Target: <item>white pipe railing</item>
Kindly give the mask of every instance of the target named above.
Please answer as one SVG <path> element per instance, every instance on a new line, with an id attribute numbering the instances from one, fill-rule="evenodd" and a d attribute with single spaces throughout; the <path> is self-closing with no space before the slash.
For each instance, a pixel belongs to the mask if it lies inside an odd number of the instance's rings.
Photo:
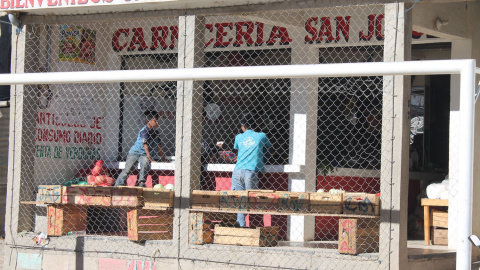
<path id="1" fill-rule="evenodd" d="M 131 70 L 74 72 L 75 76 L 71 76 L 72 72 L 31 73 L 25 74 L 20 73 L 12 74 L 0 74 L 0 85 L 19 84 L 51 84 L 74 83 L 104 83 L 127 82 L 171 81 L 198 80 L 255 79 L 280 78 L 334 77 L 355 76 L 411 75 L 459 74 L 467 60 L 439 60 L 437 61 L 382 62 L 335 64 L 293 65 L 272 66 L 226 67 L 174 69 L 151 70 Z"/>
<path id="2" fill-rule="evenodd" d="M 472 232 L 473 157 L 475 82 L 475 73 L 479 73 L 480 69 L 475 67 L 475 60 L 440 60 L 435 61 L 380 62 L 362 63 L 301 65 L 238 67 L 204 68 L 186 69 L 99 71 L 77 72 L 68 72 L 0 74 L 0 85 L 21 84 L 61 84 L 84 83 L 106 83 L 129 82 L 163 81 L 204 80 L 249 79 L 290 78 L 325 77 L 370 76 L 399 75 L 417 75 L 460 74 L 460 124 L 459 153 L 461 153 L 459 160 L 458 198 L 459 212 L 459 225 L 458 232 L 459 236 L 457 245 L 456 264 L 456 269 L 471 269 L 471 245 L 468 239 Z"/>

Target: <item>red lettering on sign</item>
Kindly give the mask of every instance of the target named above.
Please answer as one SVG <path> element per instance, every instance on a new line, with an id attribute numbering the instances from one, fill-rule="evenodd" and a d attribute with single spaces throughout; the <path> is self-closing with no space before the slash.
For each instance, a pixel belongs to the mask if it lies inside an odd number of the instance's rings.
<path id="1" fill-rule="evenodd" d="M 25 6 L 26 5 L 20 2 L 23 0 L 16 0 L 15 3 L 15 8 L 24 8 Z"/>
<path id="2" fill-rule="evenodd" d="M 231 38 L 227 41 L 223 41 L 223 37 L 227 35 L 229 33 L 224 31 L 224 27 L 227 27 L 233 30 L 233 23 L 229 22 L 231 23 L 216 23 L 215 26 L 217 28 L 216 35 L 216 41 L 214 45 L 214 47 L 226 47 L 232 43 L 233 38 Z"/>
<path id="3" fill-rule="evenodd" d="M 251 36 L 254 30 L 254 26 L 253 22 L 237 22 L 236 24 L 235 22 L 236 30 L 236 40 L 233 44 L 233 46 L 239 46 L 243 43 L 242 36 L 245 40 L 247 45 L 250 46 L 254 44 L 254 42 Z M 246 31 L 244 31 L 243 26 L 246 26 Z"/>
<path id="4" fill-rule="evenodd" d="M 420 32 L 414 31 L 412 31 L 412 38 L 414 39 L 418 39 L 423 35 L 425 34 Z"/>
<path id="5" fill-rule="evenodd" d="M 360 31 L 359 35 L 359 39 L 362 41 L 369 41 L 373 37 L 375 25 L 375 20 L 374 22 L 376 15 L 374 14 L 372 14 L 368 16 L 368 33 L 369 34 L 365 35 L 363 30 Z"/>
<path id="6" fill-rule="evenodd" d="M 206 24 L 205 27 L 208 31 L 209 30 L 210 33 L 213 33 L 214 29 L 213 24 Z M 207 42 L 206 42 L 204 47 L 208 47 L 214 40 L 214 38 L 212 38 Z"/>
<path id="7" fill-rule="evenodd" d="M 132 51 L 136 49 L 139 51 L 142 51 L 148 49 L 148 47 L 145 41 L 144 37 L 144 33 L 142 28 L 133 28 L 132 30 L 134 34 L 130 43 L 130 45 L 127 49 L 127 51 Z M 138 45 L 136 44 L 140 45 L 138 48 L 134 45 Z"/>
<path id="8" fill-rule="evenodd" d="M 171 33 L 171 42 L 170 47 L 171 49 L 175 48 L 175 40 L 178 40 L 178 26 L 172 26 L 170 27 Z"/>
<path id="9" fill-rule="evenodd" d="M 276 39 L 280 38 L 281 39 L 280 42 L 281 45 L 287 45 L 293 40 L 291 39 L 290 38 L 287 29 L 283 27 L 274 26 L 272 29 L 269 40 L 265 43 L 268 45 L 273 45 L 276 43 Z"/>
<path id="10" fill-rule="evenodd" d="M 256 46 L 259 46 L 263 44 L 265 42 L 263 41 L 264 35 L 264 23 L 257 22 L 256 24 L 257 26 L 257 39 L 255 43 Z"/>
<path id="11" fill-rule="evenodd" d="M 313 25 L 312 27 L 312 23 L 313 21 L 315 26 L 316 25 L 318 24 L 318 17 L 310 17 L 305 24 L 305 29 L 310 35 L 311 33 L 311 37 L 307 34 L 305 37 L 305 42 L 308 43 L 313 43 L 317 38 L 317 30 Z"/>
<path id="12" fill-rule="evenodd" d="M 320 43 L 324 38 L 322 37 L 326 36 L 326 38 L 325 42 L 328 43 L 332 42 L 334 39 L 333 35 L 332 34 L 332 29 L 331 22 L 329 17 L 323 17 L 319 20 L 321 21 L 321 25 L 317 40 L 316 39 L 317 43 Z"/>
<path id="13" fill-rule="evenodd" d="M 0 0 L 0 8 L 3 9 L 8 9 L 10 7 L 10 3 L 9 0 Z"/>
<path id="14" fill-rule="evenodd" d="M 384 35 L 382 33 L 383 24 L 382 23 L 384 16 L 384 14 L 381 14 L 377 16 L 376 21 L 376 29 L 375 33 L 377 40 L 382 41 L 380 40 L 384 40 Z"/>
<path id="15" fill-rule="evenodd" d="M 118 29 L 114 34 L 112 40 L 112 46 L 114 51 L 119 52 L 125 48 L 127 46 L 128 42 L 124 42 L 126 43 L 122 45 L 120 45 L 119 41 L 120 35 L 124 34 L 124 35 L 128 37 L 129 33 L 129 29 Z"/>
<path id="16" fill-rule="evenodd" d="M 161 26 L 159 27 L 153 27 L 151 28 L 152 34 L 152 44 L 150 48 L 152 50 L 158 49 L 160 45 L 163 49 L 168 49 L 168 45 L 166 44 L 166 40 L 168 37 L 169 32 L 169 28 L 166 26 Z M 162 35 L 159 35 L 161 31 Z"/>
<path id="17" fill-rule="evenodd" d="M 349 40 L 349 25 L 351 16 L 346 16 L 345 19 L 343 17 L 339 16 L 335 18 L 336 22 L 336 36 L 335 40 L 337 43 L 340 39 L 340 33 L 342 33 L 344 37 L 346 42 L 350 41 Z M 345 20 L 346 18 L 346 22 Z"/>

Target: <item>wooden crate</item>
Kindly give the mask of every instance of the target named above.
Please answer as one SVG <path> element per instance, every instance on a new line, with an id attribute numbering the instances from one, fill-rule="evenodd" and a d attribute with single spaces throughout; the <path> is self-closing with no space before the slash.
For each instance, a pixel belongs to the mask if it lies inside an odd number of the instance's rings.
<path id="1" fill-rule="evenodd" d="M 134 209 L 128 211 L 127 216 L 128 235 L 128 239 L 132 241 L 159 240 L 173 240 L 173 210 L 167 210 L 162 211 L 156 210 L 152 210 Z"/>
<path id="2" fill-rule="evenodd" d="M 206 218 L 208 214 L 200 212 L 190 213 L 189 234 L 189 242 L 192 244 L 200 244 L 211 243 L 213 242 L 214 234 L 213 230 L 214 228 L 214 223 L 207 219 Z"/>
<path id="3" fill-rule="evenodd" d="M 209 208 L 212 209 L 219 209 L 220 196 L 220 192 L 218 191 L 209 191 L 197 190 L 193 190 L 191 194 L 192 200 L 192 208 L 197 209 Z"/>
<path id="4" fill-rule="evenodd" d="M 448 245 L 448 229 L 444 228 L 434 227 L 433 231 L 432 244 L 433 245 Z"/>
<path id="5" fill-rule="evenodd" d="M 272 190 L 248 190 L 248 208 L 252 210 L 271 211 L 277 211 L 280 206 L 280 201 L 278 193 Z"/>
<path id="6" fill-rule="evenodd" d="M 217 244 L 231 245 L 248 246 L 256 246 L 263 247 L 276 246 L 278 243 L 278 239 L 277 235 L 278 233 L 279 227 L 258 227 L 254 229 L 252 228 L 245 228 L 223 227 L 217 224 L 215 227 L 214 243 Z"/>
<path id="7" fill-rule="evenodd" d="M 143 195 L 142 188 L 126 187 L 111 187 L 112 202 L 112 206 L 116 207 L 120 206 L 131 207 L 136 207 L 143 206 Z"/>
<path id="8" fill-rule="evenodd" d="M 345 193 L 343 196 L 343 214 L 368 215 L 379 215 L 380 205 L 380 197 L 375 194 L 361 193 Z"/>
<path id="9" fill-rule="evenodd" d="M 247 209 L 248 209 L 248 191 L 241 191 L 233 190 L 235 191 L 227 190 L 222 190 L 224 191 L 220 191 L 220 209 L 224 210 L 239 211 L 243 211 Z"/>
<path id="10" fill-rule="evenodd" d="M 432 209 L 431 220 L 430 224 L 435 227 L 448 228 L 448 212 Z"/>
<path id="11" fill-rule="evenodd" d="M 343 194 L 336 194 L 322 193 L 312 192 L 309 197 L 310 199 L 310 212 L 316 213 L 335 214 L 341 214 L 342 212 Z"/>
<path id="12" fill-rule="evenodd" d="M 339 231 L 338 252 L 344 254 L 353 254 L 355 255 L 361 253 L 378 252 L 379 240 L 379 224 L 378 219 L 360 219 L 352 218 L 350 219 L 339 219 Z"/>
<path id="13" fill-rule="evenodd" d="M 65 235 L 72 231 L 85 231 L 87 224 L 87 212 L 85 208 L 78 207 L 74 205 L 47 205 L 47 234 L 50 236 L 60 236 Z"/>
<path id="14" fill-rule="evenodd" d="M 152 209 L 156 209 L 163 210 L 167 208 L 173 207 L 174 193 L 174 191 L 165 189 L 163 189 L 143 188 L 144 209 L 145 208 Z"/>
<path id="15" fill-rule="evenodd" d="M 279 199 L 279 212 L 307 212 L 309 209 L 309 193 L 305 192 L 297 192 L 281 191 L 277 191 Z"/>
<path id="16" fill-rule="evenodd" d="M 109 187 L 87 186 L 64 186 L 62 190 L 62 204 L 72 204 L 94 206 L 107 206 L 107 207 L 112 205 L 111 190 Z"/>
<path id="17" fill-rule="evenodd" d="M 60 185 L 39 185 L 38 190 L 37 202 L 54 203 L 62 203 L 62 186 Z"/>

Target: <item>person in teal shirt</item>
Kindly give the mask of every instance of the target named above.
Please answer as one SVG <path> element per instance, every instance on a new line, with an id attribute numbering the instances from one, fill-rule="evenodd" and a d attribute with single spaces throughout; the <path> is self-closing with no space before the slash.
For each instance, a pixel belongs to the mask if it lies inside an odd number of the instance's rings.
<path id="1" fill-rule="evenodd" d="M 241 190 L 258 189 L 259 183 L 259 178 L 258 173 L 263 173 L 265 170 L 265 164 L 266 156 L 271 145 L 265 133 L 253 131 L 256 127 L 256 116 L 251 114 L 246 114 L 241 121 L 241 128 L 243 132 L 235 137 L 234 149 L 238 150 L 238 154 L 235 168 L 232 175 L 232 190 Z M 246 227 L 245 214 L 237 214 L 237 222 L 240 227 Z"/>

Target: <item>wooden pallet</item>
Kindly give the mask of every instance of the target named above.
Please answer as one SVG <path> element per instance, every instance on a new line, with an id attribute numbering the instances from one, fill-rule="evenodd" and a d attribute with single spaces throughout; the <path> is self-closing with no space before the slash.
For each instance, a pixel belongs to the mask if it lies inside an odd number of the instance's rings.
<path id="1" fill-rule="evenodd" d="M 37 201 L 40 202 L 57 204 L 61 203 L 62 197 L 62 186 L 60 185 L 39 185 L 38 190 Z"/>
<path id="2" fill-rule="evenodd" d="M 342 210 L 343 194 L 316 193 L 310 193 L 310 212 L 315 213 L 339 214 L 341 214 Z"/>
<path id="3" fill-rule="evenodd" d="M 159 240 L 173 240 L 173 211 L 169 210 L 154 210 L 134 209 L 128 211 L 127 215 L 128 235 L 128 239 L 132 241 Z"/>
<path id="4" fill-rule="evenodd" d="M 111 187 L 87 186 L 63 186 L 62 189 L 62 204 L 73 204 L 91 206 L 112 206 Z"/>
<path id="5" fill-rule="evenodd" d="M 278 195 L 280 204 L 278 212 L 287 212 L 291 213 L 302 212 L 307 212 L 309 209 L 309 193 L 305 192 L 299 192 L 281 191 L 277 191 L 276 194 Z"/>
<path id="6" fill-rule="evenodd" d="M 380 209 L 380 196 L 375 194 L 361 193 L 345 193 L 343 196 L 343 214 L 373 215 L 378 216 Z"/>
<path id="7" fill-rule="evenodd" d="M 258 227 L 254 229 L 252 228 L 241 228 L 223 227 L 217 224 L 215 227 L 214 244 L 233 245 L 246 246 L 269 247 L 278 245 L 278 233 L 279 227 Z"/>
<path id="8" fill-rule="evenodd" d="M 222 190 L 224 191 L 220 191 L 220 209 L 225 210 L 238 210 L 242 211 L 248 209 L 248 191 L 226 190 Z"/>
<path id="9" fill-rule="evenodd" d="M 280 206 L 280 201 L 278 193 L 272 190 L 248 190 L 248 209 L 254 210 L 269 211 L 273 212 L 278 210 Z"/>
<path id="10" fill-rule="evenodd" d="M 73 231 L 85 231 L 87 224 L 87 212 L 85 208 L 80 207 L 73 205 L 47 205 L 47 234 L 50 236 L 60 236 L 65 235 Z"/>
<path id="11" fill-rule="evenodd" d="M 379 224 L 378 219 L 363 219 L 351 218 L 349 219 L 339 219 L 339 231 L 338 252 L 344 254 L 351 254 L 355 255 L 361 253 L 378 252 L 379 240 Z"/>
<path id="12" fill-rule="evenodd" d="M 433 230 L 432 245 L 448 245 L 448 229 L 444 228 L 434 227 Z"/>
<path id="13" fill-rule="evenodd" d="M 219 209 L 220 196 L 220 192 L 218 191 L 193 190 L 191 194 L 192 204 L 192 208 L 197 209 L 209 208 L 210 209 Z"/>
<path id="14" fill-rule="evenodd" d="M 174 191 L 170 190 L 163 189 L 143 188 L 144 209 L 145 208 L 150 209 L 154 209 L 163 210 L 167 208 L 173 207 L 174 201 Z"/>
<path id="15" fill-rule="evenodd" d="M 139 207 L 143 206 L 143 189 L 141 188 L 123 187 L 111 187 L 111 195 L 112 199 L 111 199 L 113 208 L 114 207 L 120 206 L 131 207 Z"/>
<path id="16" fill-rule="evenodd" d="M 431 226 L 444 228 L 448 228 L 448 212 L 444 211 L 440 211 L 435 209 L 432 209 L 431 218 L 431 223 L 430 221 Z"/>

